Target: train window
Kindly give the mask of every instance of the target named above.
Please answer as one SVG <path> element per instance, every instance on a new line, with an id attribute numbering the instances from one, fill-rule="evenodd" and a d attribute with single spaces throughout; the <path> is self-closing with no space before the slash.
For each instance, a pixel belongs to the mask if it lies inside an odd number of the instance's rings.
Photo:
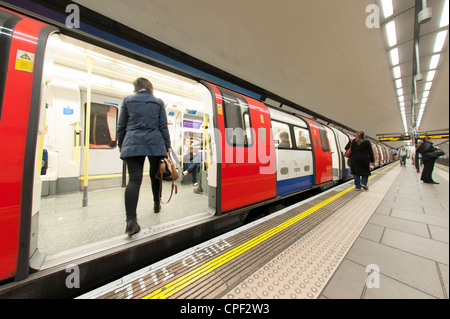
<path id="1" fill-rule="evenodd" d="M 325 152 L 329 152 L 330 151 L 330 147 L 329 146 L 327 134 L 326 130 L 322 127 L 319 127 L 319 134 L 322 146 L 322 150 Z"/>
<path id="2" fill-rule="evenodd" d="M 90 126 L 90 136 L 89 147 L 92 148 L 111 149 L 115 148 L 117 144 L 116 133 L 117 129 L 118 111 L 117 107 L 113 106 L 95 103 L 91 103 Z M 85 105 L 85 112 L 86 110 L 86 103 Z"/>
<path id="3" fill-rule="evenodd" d="M 306 150 L 311 150 L 311 144 L 310 135 L 308 129 L 298 127 L 294 127 L 294 134 L 296 142 L 297 149 Z"/>
<path id="4" fill-rule="evenodd" d="M 221 90 L 224 106 L 225 128 L 226 139 L 230 145 L 236 146 L 247 147 L 253 145 L 253 139 L 250 115 L 250 109 L 248 103 L 243 97 L 228 91 Z"/>
<path id="5" fill-rule="evenodd" d="M 272 121 L 272 129 L 274 138 L 275 146 L 280 149 L 290 149 L 292 146 L 292 142 L 291 144 L 292 139 L 290 135 L 289 125 L 287 124 L 282 123 L 274 121 Z"/>

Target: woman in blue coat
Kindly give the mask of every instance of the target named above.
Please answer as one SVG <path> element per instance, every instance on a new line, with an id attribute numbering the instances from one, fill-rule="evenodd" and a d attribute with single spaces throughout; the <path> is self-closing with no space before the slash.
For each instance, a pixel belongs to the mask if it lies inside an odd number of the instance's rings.
<path id="1" fill-rule="evenodd" d="M 168 129 L 166 111 L 165 113 L 164 102 L 153 95 L 153 86 L 150 81 L 144 78 L 139 78 L 134 81 L 134 94 L 125 98 L 121 107 L 117 133 L 118 145 L 120 153 L 120 158 L 126 161 L 129 174 L 129 182 L 125 191 L 125 205 L 127 222 L 126 233 L 130 236 L 140 231 L 140 227 L 137 222 L 136 217 L 136 211 L 143 174 L 143 168 L 146 156 L 150 161 L 150 169 L 149 173 L 151 181 L 154 204 L 154 212 L 158 213 L 160 209 L 159 193 L 160 183 L 156 176 L 161 158 L 167 156 L 171 148 L 171 143 Z"/>

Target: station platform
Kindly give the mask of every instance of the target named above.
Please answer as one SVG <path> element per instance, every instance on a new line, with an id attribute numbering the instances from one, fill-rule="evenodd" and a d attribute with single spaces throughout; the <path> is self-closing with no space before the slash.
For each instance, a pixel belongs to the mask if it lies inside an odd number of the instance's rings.
<path id="1" fill-rule="evenodd" d="M 449 171 L 447 167 L 437 165 L 433 174 L 434 180 L 441 184 L 423 184 L 420 180 L 420 175 L 410 163 L 405 167 L 400 167 L 398 162 L 373 172 L 370 178 L 368 191 L 356 191 L 351 181 L 196 246 L 153 264 L 118 280 L 78 297 L 84 299 L 229 299 L 382 299 L 390 298 L 405 299 L 449 299 Z"/>

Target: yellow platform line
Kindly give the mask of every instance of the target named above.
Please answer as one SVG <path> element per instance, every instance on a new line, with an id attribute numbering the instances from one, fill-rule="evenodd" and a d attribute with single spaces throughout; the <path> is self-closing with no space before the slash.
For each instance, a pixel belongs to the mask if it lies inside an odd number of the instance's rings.
<path id="1" fill-rule="evenodd" d="M 220 256 L 191 271 L 149 294 L 143 297 L 142 299 L 163 299 L 168 298 L 206 275 L 235 258 L 268 239 L 313 213 L 323 207 L 334 201 L 355 188 L 353 185 L 337 194 L 292 218 L 269 230 L 248 241 Z M 369 177 L 372 178 L 376 176 L 376 174 Z"/>
<path id="2" fill-rule="evenodd" d="M 397 165 L 399 165 L 399 162 L 393 162 L 395 163 L 391 164 L 382 170 L 381 172 L 383 172 Z"/>

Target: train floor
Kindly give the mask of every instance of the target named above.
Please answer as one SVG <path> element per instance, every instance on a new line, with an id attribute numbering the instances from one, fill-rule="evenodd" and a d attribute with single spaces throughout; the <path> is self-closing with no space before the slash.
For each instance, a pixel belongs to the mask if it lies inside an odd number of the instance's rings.
<path id="1" fill-rule="evenodd" d="M 124 198 L 125 188 L 117 187 L 90 190 L 88 194 L 88 207 L 82 207 L 83 196 L 82 192 L 44 197 L 41 200 L 39 220 L 38 247 L 41 252 L 47 255 L 41 269 L 45 269 L 62 263 L 73 258 L 97 252 L 115 245 L 122 245 L 127 236 L 125 235 L 126 221 Z M 175 182 L 178 189 L 177 195 L 174 193 L 169 203 L 161 205 L 161 213 L 153 213 L 153 198 L 148 175 L 145 175 L 141 187 L 137 210 L 137 217 L 142 230 L 137 236 L 150 236 L 172 228 L 211 216 L 207 211 L 208 205 L 208 194 L 205 190 L 202 194 L 194 193 L 194 187 L 189 180 L 182 182 L 182 177 Z M 162 201 L 167 202 L 170 196 L 171 182 L 163 181 Z"/>
<path id="2" fill-rule="evenodd" d="M 449 295 L 449 173 L 448 168 L 436 165 L 433 175 L 438 184 L 423 184 L 420 180 L 420 175 L 411 164 L 401 168 L 398 162 L 373 172 L 370 179 L 368 191 L 356 191 L 351 181 L 208 241 L 156 263 L 79 297 L 83 299 L 93 298 L 224 299 L 294 299 L 298 298 L 317 299 L 372 299 L 389 298 L 420 299 L 424 298 L 447 299 Z"/>

